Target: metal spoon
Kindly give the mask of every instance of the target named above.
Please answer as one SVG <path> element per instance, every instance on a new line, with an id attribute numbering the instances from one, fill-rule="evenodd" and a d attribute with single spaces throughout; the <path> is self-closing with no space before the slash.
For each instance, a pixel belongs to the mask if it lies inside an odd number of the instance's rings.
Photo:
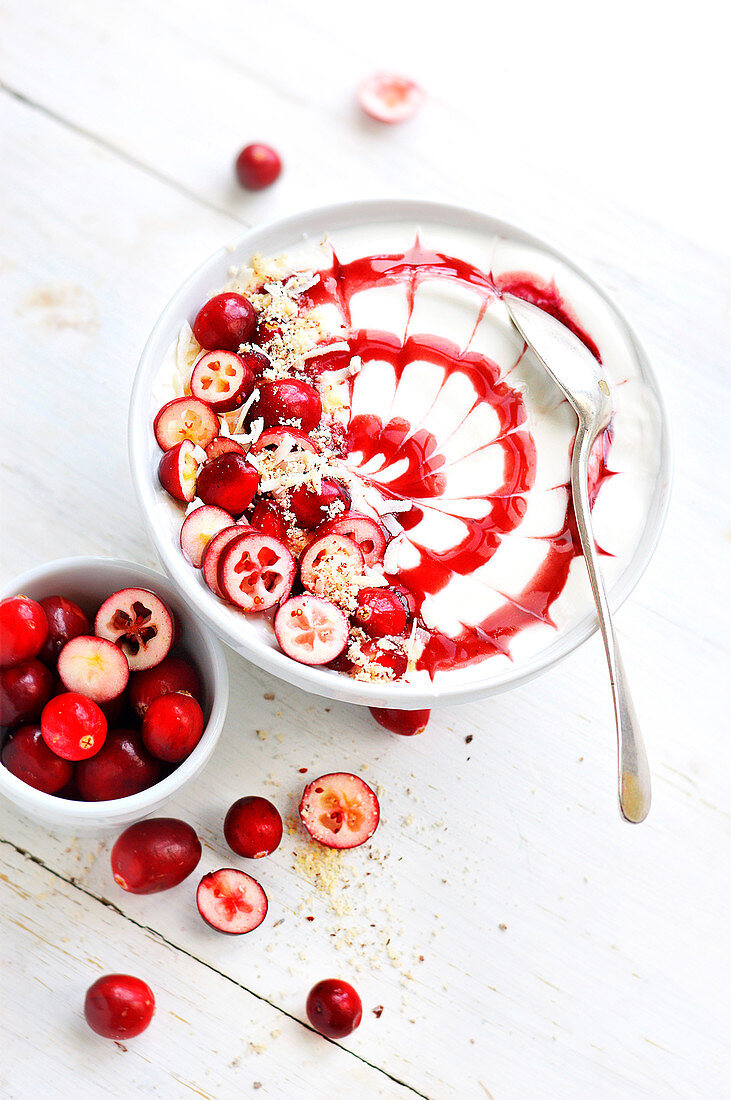
<path id="1" fill-rule="evenodd" d="M 643 821 L 649 812 L 651 800 L 650 773 L 639 724 L 635 713 L 615 635 L 593 535 L 588 487 L 588 460 L 593 442 L 609 423 L 613 410 L 609 386 L 603 375 L 602 367 L 579 339 L 563 324 L 533 304 L 506 293 L 501 296 L 513 323 L 528 346 L 565 395 L 578 417 L 578 429 L 573 448 L 571 466 L 571 489 L 578 530 L 595 602 L 609 668 L 617 730 L 620 811 L 626 820 L 635 823 Z"/>

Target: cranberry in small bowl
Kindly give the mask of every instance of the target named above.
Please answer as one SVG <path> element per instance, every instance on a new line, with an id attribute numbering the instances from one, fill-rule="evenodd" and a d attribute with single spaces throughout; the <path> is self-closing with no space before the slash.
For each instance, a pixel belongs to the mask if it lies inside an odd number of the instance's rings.
<path id="1" fill-rule="evenodd" d="M 95 755 L 81 764 L 55 757 L 41 734 L 46 694 L 35 700 L 35 709 L 27 722 L 15 722 L 13 728 L 1 730 L 2 758 L 11 766 L 0 766 L 0 794 L 16 805 L 19 810 L 61 831 L 99 834 L 122 827 L 156 812 L 205 766 L 221 733 L 228 703 L 228 673 L 221 645 L 180 599 L 175 587 L 163 576 L 146 567 L 117 559 L 76 557 L 43 564 L 2 585 L 0 601 L 20 594 L 37 603 L 58 595 L 85 613 L 77 626 L 92 646 L 97 612 L 113 594 L 138 590 L 155 594 L 160 615 L 164 618 L 167 610 L 180 628 L 180 638 L 175 630 L 167 656 L 159 663 L 158 641 L 148 644 L 149 655 L 146 660 L 136 638 L 115 640 L 130 664 L 129 682 L 119 697 L 88 704 L 96 712 L 100 707 L 107 721 L 106 741 Z M 142 739 L 140 709 L 152 694 L 156 668 L 165 691 L 196 692 L 204 724 L 203 733 L 185 757 L 172 762 L 152 757 Z M 95 678 L 87 685 L 80 676 L 83 663 L 67 662 L 60 675 L 56 666 L 42 665 L 58 657 L 47 638 L 37 657 L 28 659 L 48 669 L 53 702 L 84 691 L 99 694 Z M 78 635 L 73 649 L 84 655 L 85 638 Z M 96 625 L 105 631 L 114 617 L 104 616 L 105 623 Z M 20 737 L 16 750 L 8 751 L 13 739 Z M 53 622 L 55 633 L 64 625 Z M 189 693 L 180 697 L 190 703 Z M 65 772 L 73 772 L 70 783 Z"/>

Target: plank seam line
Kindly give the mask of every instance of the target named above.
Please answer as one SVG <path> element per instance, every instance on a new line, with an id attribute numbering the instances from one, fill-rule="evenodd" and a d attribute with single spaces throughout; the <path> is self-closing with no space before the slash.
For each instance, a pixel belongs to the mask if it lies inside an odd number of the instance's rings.
<path id="1" fill-rule="evenodd" d="M 185 948 L 172 942 L 155 929 L 136 920 L 125 913 L 109 899 L 97 895 L 74 880 L 66 877 L 46 864 L 42 859 L 4 837 L 0 837 L 0 842 L 13 850 L 19 855 L 37 865 L 58 879 L 111 910 L 137 928 L 148 933 L 173 950 L 179 952 L 275 1010 L 314 1034 L 319 1034 L 314 1028 L 274 1003 L 262 995 L 250 989 L 213 965 L 199 958 Z M 432 1100 L 428 1096 L 359 1054 L 324 1036 L 319 1036 L 325 1040 L 410 1092 L 423 1100 Z"/>
<path id="2" fill-rule="evenodd" d="M 245 228 L 251 228 L 251 224 L 230 211 L 203 197 L 183 184 L 117 146 L 100 135 L 74 122 L 41 103 L 28 97 L 0 79 L 0 90 L 24 105 L 40 113 L 80 137 L 95 144 L 109 153 L 120 158 L 128 164 L 172 188 L 187 198 L 217 214 L 225 217 Z"/>

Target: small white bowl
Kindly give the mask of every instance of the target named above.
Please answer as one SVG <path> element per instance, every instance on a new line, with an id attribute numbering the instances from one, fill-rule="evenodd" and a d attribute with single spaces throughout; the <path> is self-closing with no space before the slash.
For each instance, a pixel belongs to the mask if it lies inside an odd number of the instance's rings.
<path id="1" fill-rule="evenodd" d="M 94 557 L 74 557 L 42 564 L 1 587 L 0 599 L 20 593 L 36 599 L 58 594 L 78 602 L 88 613 L 92 613 L 109 594 L 127 587 L 142 587 L 155 591 L 178 617 L 182 630 L 182 649 L 189 653 L 200 674 L 204 690 L 202 703 L 207 725 L 200 742 L 193 751 L 172 773 L 150 788 L 137 794 L 115 800 L 95 802 L 69 800 L 36 790 L 0 766 L 0 793 L 25 813 L 56 828 L 75 832 L 98 833 L 123 827 L 158 810 L 202 770 L 212 753 L 222 731 L 228 703 L 228 670 L 221 645 L 182 601 L 176 589 L 165 577 L 146 567 L 127 561 Z"/>

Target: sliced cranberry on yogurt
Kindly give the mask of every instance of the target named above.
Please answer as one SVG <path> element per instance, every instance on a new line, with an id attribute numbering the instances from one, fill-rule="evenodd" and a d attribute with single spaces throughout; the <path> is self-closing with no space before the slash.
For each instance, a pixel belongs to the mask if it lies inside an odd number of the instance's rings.
<path id="1" fill-rule="evenodd" d="M 319 529 L 318 534 L 335 534 L 349 538 L 358 544 L 363 554 L 366 565 L 370 567 L 382 562 L 386 547 L 386 540 L 384 532 L 380 525 L 372 518 L 354 511 L 348 511 L 330 520 Z"/>
<path id="2" fill-rule="evenodd" d="M 321 776 L 305 787 L 299 807 L 300 817 L 309 834 L 318 842 L 328 847 L 339 849 L 354 848 L 366 842 L 374 833 L 379 822 L 380 810 L 377 797 L 370 787 L 359 777 L 350 773 L 331 773 Z"/>
<path id="3" fill-rule="evenodd" d="M 353 578 L 362 574 L 364 567 L 364 557 L 358 545 L 352 539 L 338 535 L 330 534 L 317 537 L 305 548 L 300 557 L 300 576 L 303 586 L 316 595 L 323 597 L 336 595 L 339 585 L 348 585 Z"/>
<path id="4" fill-rule="evenodd" d="M 167 451 L 186 440 L 204 449 L 219 433 L 220 424 L 217 416 L 210 404 L 195 397 L 175 398 L 163 406 L 158 413 L 154 422 L 154 430 L 157 441 L 162 450 Z"/>
<path id="5" fill-rule="evenodd" d="M 293 584 L 296 570 L 295 561 L 287 547 L 278 540 L 252 529 L 223 548 L 218 564 L 218 584 L 226 599 L 246 612 L 258 612 L 267 610 L 288 597 Z"/>
<path id="6" fill-rule="evenodd" d="M 277 613 L 274 624 L 276 637 L 284 653 L 298 662 L 310 665 L 328 664 L 344 650 L 348 640 L 348 622 L 344 613 L 328 600 L 306 593 L 285 602 Z"/>
<path id="7" fill-rule="evenodd" d="M 180 543 L 182 552 L 187 561 L 196 568 L 201 567 L 205 551 L 212 538 L 226 528 L 230 527 L 234 523 L 232 515 L 223 509 L 214 506 L 204 505 L 189 514 L 182 525 L 180 535 Z"/>
<path id="8" fill-rule="evenodd" d="M 235 453 L 246 457 L 246 452 L 243 446 L 235 440 L 226 436 L 217 436 L 205 449 L 207 459 L 213 459 L 224 453 Z"/>
<path id="9" fill-rule="evenodd" d="M 292 427 L 272 427 L 264 430 L 250 449 L 251 455 L 256 455 L 266 450 L 273 453 L 281 448 L 291 452 L 300 450 L 314 454 L 319 453 L 319 449 L 314 441 L 302 430 Z"/>
<path id="10" fill-rule="evenodd" d="M 191 377 L 190 386 L 192 396 L 207 402 L 217 414 L 232 410 L 242 404 L 254 389 L 255 375 L 250 366 L 237 353 L 226 351 L 205 352 L 195 364 Z"/>
<path id="11" fill-rule="evenodd" d="M 205 549 L 202 562 L 202 569 L 204 581 L 215 595 L 223 599 L 224 595 L 218 583 L 218 565 L 221 553 L 228 544 L 239 537 L 249 529 L 246 524 L 234 524 L 221 530 L 210 540 Z"/>
<path id="12" fill-rule="evenodd" d="M 191 441 L 186 439 L 165 452 L 161 458 L 158 468 L 158 478 L 162 487 L 175 499 L 189 504 L 195 497 L 199 463 L 196 454 L 196 447 Z"/>

